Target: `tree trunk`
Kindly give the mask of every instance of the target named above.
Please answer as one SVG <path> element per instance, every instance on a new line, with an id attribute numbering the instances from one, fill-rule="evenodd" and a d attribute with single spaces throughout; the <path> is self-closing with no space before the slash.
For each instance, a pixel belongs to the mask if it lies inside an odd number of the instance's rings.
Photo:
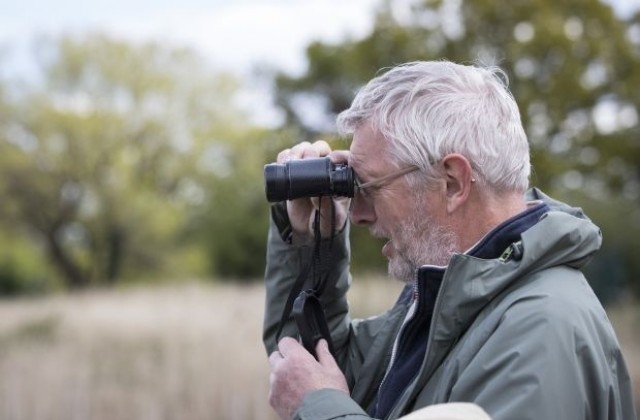
<path id="1" fill-rule="evenodd" d="M 125 246 L 126 246 L 126 234 L 122 228 L 118 226 L 112 226 L 107 235 L 107 249 L 105 273 L 106 280 L 109 285 L 114 285 L 120 275 Z"/>
<path id="2" fill-rule="evenodd" d="M 87 287 L 89 283 L 89 278 L 77 264 L 72 259 L 67 253 L 62 245 L 57 238 L 57 229 L 50 231 L 47 235 L 47 243 L 49 256 L 53 264 L 63 276 L 65 282 L 70 289 L 81 289 Z"/>

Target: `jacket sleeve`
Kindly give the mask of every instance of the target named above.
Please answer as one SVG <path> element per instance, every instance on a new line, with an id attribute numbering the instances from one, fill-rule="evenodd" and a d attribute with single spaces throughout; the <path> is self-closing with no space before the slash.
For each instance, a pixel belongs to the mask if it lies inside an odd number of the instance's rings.
<path id="1" fill-rule="evenodd" d="M 280 320 L 289 294 L 299 274 L 312 259 L 313 243 L 306 242 L 298 243 L 292 239 L 284 206 L 274 205 L 268 237 L 265 277 L 266 297 L 263 330 L 263 341 L 268 354 L 277 349 L 276 336 Z M 317 275 L 327 278 L 327 284 L 321 299 L 335 348 L 340 349 L 345 348 L 349 336 L 350 320 L 346 295 L 350 285 L 349 262 L 350 255 L 348 238 L 349 228 L 348 223 L 332 240 L 326 239 L 321 240 L 320 249 L 322 265 L 317 268 Z M 292 318 L 289 318 L 282 332 L 283 336 L 297 336 L 297 329 Z M 312 279 L 307 279 L 303 290 L 311 286 Z"/>
<path id="2" fill-rule="evenodd" d="M 593 310 L 601 307 L 595 302 L 591 305 L 577 305 L 540 295 L 517 301 L 503 314 L 500 322 L 468 366 L 463 369 L 451 391 L 448 401 L 472 401 L 485 409 L 494 420 L 559 418 L 568 419 L 604 418 L 613 419 L 634 418 L 633 407 L 627 407 L 620 396 L 630 395 L 630 380 L 616 338 L 603 310 Z"/>
<path id="3" fill-rule="evenodd" d="M 350 398 L 341 391 L 330 389 L 323 389 L 306 394 L 302 404 L 294 414 L 293 420 L 317 420 L 321 419 L 326 420 L 330 419 L 351 420 L 365 420 L 371 418 L 363 409 Z"/>
<path id="4" fill-rule="evenodd" d="M 323 389 L 309 394 L 305 398 L 304 403 L 294 415 L 294 419 L 299 420 L 335 419 L 346 420 L 364 420 L 371 419 L 367 413 L 340 391 L 327 389 Z M 484 410 L 476 404 L 468 403 L 445 403 L 428 406 L 400 418 L 400 420 L 492 420 Z"/>
<path id="5" fill-rule="evenodd" d="M 388 364 L 393 340 L 406 311 L 410 288 L 405 289 L 394 307 L 381 315 L 363 320 L 351 320 L 346 295 L 351 283 L 349 271 L 349 226 L 348 222 L 332 241 L 321 240 L 322 260 L 327 262 L 320 267 L 320 275 L 327 275 L 327 284 L 321 299 L 333 341 L 336 359 L 346 378 L 352 393 L 351 398 L 341 393 L 322 392 L 314 397 L 306 398 L 300 408 L 301 413 L 320 412 L 322 405 L 330 413 L 339 407 L 346 407 L 347 412 L 353 412 L 360 416 L 365 414 L 360 406 L 367 407 L 375 396 L 375 392 Z M 299 274 L 312 258 L 313 243 L 298 243 L 291 239 L 291 233 L 285 209 L 274 207 L 268 238 L 266 271 L 265 275 L 266 297 L 263 330 L 263 341 L 268 354 L 277 349 L 276 334 L 287 298 Z M 282 332 L 283 336 L 298 336 L 294 320 L 289 318 Z M 311 416 L 305 414 L 307 418 L 322 419 L 335 417 Z"/>

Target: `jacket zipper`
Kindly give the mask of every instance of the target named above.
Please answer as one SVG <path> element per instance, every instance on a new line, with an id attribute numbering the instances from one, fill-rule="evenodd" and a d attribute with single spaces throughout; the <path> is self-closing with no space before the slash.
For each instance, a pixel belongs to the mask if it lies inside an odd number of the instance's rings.
<path id="1" fill-rule="evenodd" d="M 378 394 L 379 394 L 388 377 L 391 370 L 394 364 L 396 359 L 400 341 L 401 337 L 407 326 L 413 319 L 417 311 L 418 299 L 419 295 L 418 284 L 417 277 L 418 279 L 417 271 L 416 269 L 416 276 L 413 286 L 413 301 L 411 306 L 396 337 L 392 351 L 389 363 L 384 376 L 381 382 L 378 387 Z"/>
<path id="2" fill-rule="evenodd" d="M 421 367 L 412 383 L 415 384 L 416 381 L 420 379 L 421 374 L 424 372 L 424 368 L 428 359 L 430 349 L 433 338 L 437 316 L 439 309 L 443 289 L 445 286 L 447 278 L 447 273 L 453 264 L 451 260 L 444 274 L 434 305 L 432 318 L 430 323 L 429 334 L 427 340 L 423 365 Z M 392 407 L 388 414 L 392 416 L 397 414 L 399 404 L 406 392 L 405 391 Z M 417 280 L 416 282 L 415 288 L 417 297 Z"/>

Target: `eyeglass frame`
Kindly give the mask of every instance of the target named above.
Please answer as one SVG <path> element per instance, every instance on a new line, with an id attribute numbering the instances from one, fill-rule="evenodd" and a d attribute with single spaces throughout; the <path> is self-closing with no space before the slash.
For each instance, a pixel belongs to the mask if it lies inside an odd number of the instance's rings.
<path id="1" fill-rule="evenodd" d="M 356 193 L 360 194 L 367 199 L 370 195 L 367 191 L 367 189 L 372 190 L 378 189 L 384 186 L 385 184 L 403 176 L 416 171 L 420 169 L 420 167 L 412 165 L 399 170 L 383 176 L 377 179 L 363 183 L 361 183 L 356 173 L 355 180 Z"/>
<path id="2" fill-rule="evenodd" d="M 361 195 L 365 198 L 369 198 L 370 194 L 365 191 L 368 189 L 378 189 L 382 187 L 387 183 L 403 176 L 421 169 L 418 165 L 411 165 L 404 168 L 368 182 L 361 183 L 356 173 L 355 176 L 355 183 L 356 193 Z M 477 182 L 477 178 L 473 177 L 470 180 L 472 184 Z M 353 199 L 350 205 L 353 206 Z"/>

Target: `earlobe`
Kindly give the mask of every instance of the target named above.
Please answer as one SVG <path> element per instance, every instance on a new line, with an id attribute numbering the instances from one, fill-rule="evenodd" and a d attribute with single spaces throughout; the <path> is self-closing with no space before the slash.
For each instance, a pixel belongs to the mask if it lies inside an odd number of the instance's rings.
<path id="1" fill-rule="evenodd" d="M 469 196 L 471 188 L 471 184 L 476 181 L 472 176 L 472 168 L 467 158 L 459 154 L 451 154 L 446 156 L 442 161 L 446 179 L 446 189 L 447 211 L 451 214 L 455 212 L 463 205 L 465 204 Z"/>

